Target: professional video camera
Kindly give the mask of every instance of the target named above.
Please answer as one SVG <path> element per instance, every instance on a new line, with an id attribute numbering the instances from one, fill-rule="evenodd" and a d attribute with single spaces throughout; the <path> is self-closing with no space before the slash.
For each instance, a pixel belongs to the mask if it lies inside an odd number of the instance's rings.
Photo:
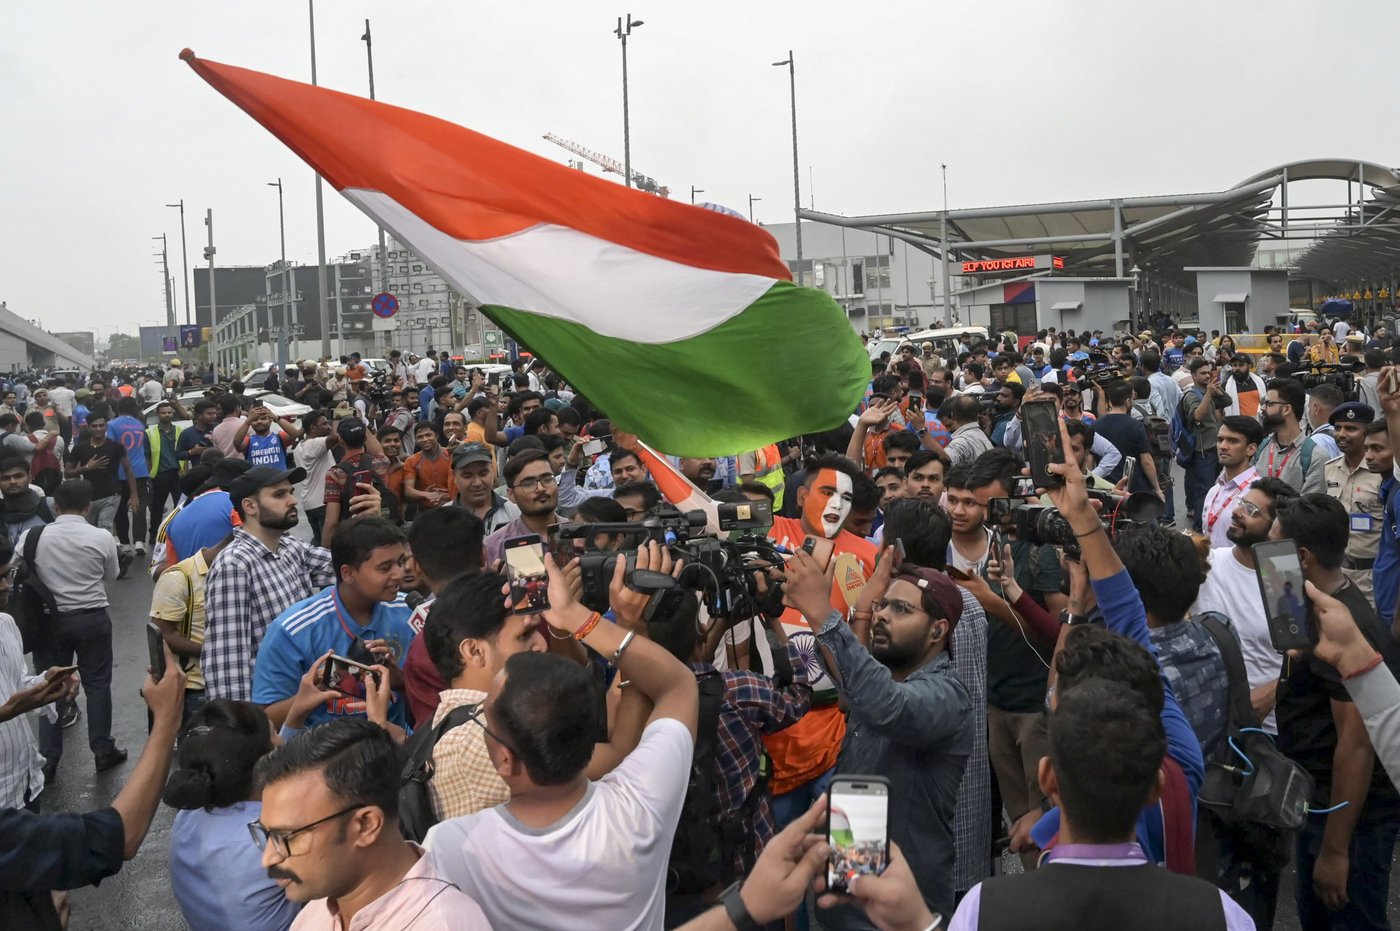
<path id="1" fill-rule="evenodd" d="M 382 412 L 387 412 L 393 406 L 391 401 L 393 382 L 391 375 L 386 371 L 373 370 L 368 375 L 366 380 L 370 383 L 368 392 L 371 402 Z"/>
<path id="2" fill-rule="evenodd" d="M 1082 367 L 1082 374 L 1079 379 L 1093 384 L 1105 384 L 1123 377 L 1121 368 L 1105 351 L 1095 349 L 1090 351 L 1087 360 L 1077 363 L 1075 367 Z"/>
<path id="3" fill-rule="evenodd" d="M 1364 371 L 1364 365 L 1360 363 L 1315 363 L 1305 362 L 1293 376 L 1309 391 L 1322 384 L 1333 384 L 1340 388 L 1348 400 L 1359 400 L 1359 395 L 1356 381 L 1357 373 Z"/>
<path id="4" fill-rule="evenodd" d="M 988 501 L 988 525 L 1012 538 L 1035 545 L 1053 545 L 1062 547 L 1068 557 L 1077 558 L 1082 550 L 1067 519 L 1055 507 L 1039 504 L 1030 504 L 1019 498 L 995 498 Z M 1124 495 L 1098 490 L 1088 490 L 1089 499 L 1100 502 L 1100 519 L 1110 538 L 1115 539 L 1122 528 L 1129 525 L 1155 523 L 1165 511 L 1165 504 L 1155 494 L 1140 492 Z"/>
<path id="5" fill-rule="evenodd" d="M 770 503 L 763 501 L 718 504 L 719 529 L 727 534 L 726 539 L 704 535 L 706 517 L 703 511 L 682 512 L 669 505 L 659 505 L 640 523 L 567 523 L 558 525 L 556 540 L 575 548 L 581 541 L 587 548 L 579 553 L 583 604 L 593 610 L 606 611 L 609 606 L 608 591 L 619 559 L 625 560 L 628 585 L 639 591 L 653 593 L 645 617 L 665 616 L 668 602 L 686 590 L 701 592 L 710 616 L 736 620 L 781 612 L 781 584 L 769 579 L 761 591 L 756 577 L 768 567 L 783 565 L 783 553 L 765 535 L 772 522 Z M 637 547 L 652 539 L 666 547 L 684 567 L 677 578 L 636 568 Z M 599 549 L 594 543 L 600 536 L 605 539 L 623 537 L 619 549 Z"/>

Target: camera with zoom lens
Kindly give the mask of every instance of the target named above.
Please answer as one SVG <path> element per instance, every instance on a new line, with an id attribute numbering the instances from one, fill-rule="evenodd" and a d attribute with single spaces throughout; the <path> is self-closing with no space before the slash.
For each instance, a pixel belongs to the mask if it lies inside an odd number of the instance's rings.
<path id="1" fill-rule="evenodd" d="M 1346 399 L 1350 401 L 1359 399 L 1356 377 L 1358 372 L 1364 371 L 1364 365 L 1360 363 L 1308 363 L 1305 370 L 1301 369 L 1292 375 L 1303 385 L 1305 390 L 1310 391 L 1320 385 L 1331 384 L 1341 389 Z"/>
<path id="2" fill-rule="evenodd" d="M 995 498 L 988 502 L 988 524 L 1013 539 L 1039 546 L 1050 545 L 1061 547 L 1066 556 L 1077 559 L 1081 553 L 1081 547 L 1067 519 L 1053 506 L 1027 503 L 1020 498 Z M 1100 502 L 1100 522 L 1112 540 L 1126 525 L 1156 523 L 1165 511 L 1165 504 L 1155 494 L 1140 492 L 1124 495 L 1104 491 L 1088 490 L 1089 497 Z"/>
<path id="3" fill-rule="evenodd" d="M 649 621 L 666 606 L 668 593 L 680 588 L 701 593 L 710 616 L 734 621 L 781 612 L 781 584 L 770 579 L 761 587 L 756 577 L 768 567 L 783 565 L 783 554 L 765 535 L 772 522 L 770 502 L 721 503 L 718 507 L 719 528 L 724 537 L 705 535 L 706 515 L 700 509 L 683 513 L 669 505 L 658 505 L 639 523 L 566 523 L 558 526 L 557 537 L 560 541 L 585 541 L 588 548 L 579 554 L 582 589 L 580 602 L 590 609 L 603 612 L 609 609 L 609 589 L 619 560 L 624 561 L 626 583 L 635 590 L 653 594 L 645 614 Z M 683 567 L 678 576 L 635 568 L 638 547 L 652 540 L 665 547 Z M 622 547 L 610 550 L 597 548 L 594 541 L 600 536 L 622 538 Z"/>

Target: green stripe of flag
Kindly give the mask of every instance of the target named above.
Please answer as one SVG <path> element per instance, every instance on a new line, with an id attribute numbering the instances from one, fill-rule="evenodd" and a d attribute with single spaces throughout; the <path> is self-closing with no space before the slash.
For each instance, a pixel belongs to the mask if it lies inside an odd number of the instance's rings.
<path id="1" fill-rule="evenodd" d="M 481 308 L 490 318 L 540 357 L 613 421 L 615 428 L 636 434 L 657 449 L 676 455 L 697 457 L 737 454 L 794 436 L 831 429 L 843 422 L 862 400 L 870 376 L 869 358 L 841 309 L 826 292 L 779 280 L 763 296 L 726 322 L 698 336 L 670 343 L 650 344 L 599 335 L 579 324 L 492 304 Z M 665 296 L 659 295 L 657 312 L 664 312 Z"/>

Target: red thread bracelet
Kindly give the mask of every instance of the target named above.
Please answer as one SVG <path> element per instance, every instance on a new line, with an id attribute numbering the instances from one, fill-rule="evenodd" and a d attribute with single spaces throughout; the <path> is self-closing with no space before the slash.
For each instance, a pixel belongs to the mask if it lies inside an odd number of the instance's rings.
<path id="1" fill-rule="evenodd" d="M 1378 654 L 1363 667 L 1342 677 L 1345 681 L 1355 678 L 1373 670 L 1383 662 L 1383 657 Z"/>
<path id="2" fill-rule="evenodd" d="M 579 641 L 584 640 L 588 634 L 592 632 L 601 620 L 601 615 L 595 611 L 590 616 L 586 622 L 574 634 L 574 638 Z"/>

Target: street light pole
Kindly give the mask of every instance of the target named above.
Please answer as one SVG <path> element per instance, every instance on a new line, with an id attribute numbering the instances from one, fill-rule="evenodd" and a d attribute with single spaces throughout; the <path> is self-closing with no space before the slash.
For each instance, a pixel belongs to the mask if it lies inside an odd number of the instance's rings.
<path id="1" fill-rule="evenodd" d="M 958 323 L 956 312 L 951 308 L 951 291 L 949 274 L 950 268 L 948 248 L 948 238 L 947 215 L 948 209 L 947 186 L 947 165 L 942 163 L 943 199 L 943 209 L 940 221 L 940 242 L 943 308 L 946 324 L 955 327 Z"/>
<path id="2" fill-rule="evenodd" d="M 627 39 L 633 28 L 643 25 L 643 20 L 633 20 L 629 12 L 625 18 L 618 18 L 614 34 L 620 39 L 622 51 L 623 99 L 624 133 L 624 180 L 627 187 L 632 187 L 632 174 L 630 166 L 630 137 L 627 50 Z"/>
<path id="3" fill-rule="evenodd" d="M 795 94 L 795 60 L 792 50 L 789 50 L 788 60 L 773 63 L 774 67 L 785 66 L 789 69 L 790 85 L 794 189 L 794 213 L 795 225 L 797 284 L 802 284 L 804 280 L 802 268 L 803 258 L 803 250 L 800 211 L 800 172 L 798 154 L 797 120 Z"/>
<path id="4" fill-rule="evenodd" d="M 182 258 L 184 273 L 185 295 L 185 325 L 192 324 L 191 315 L 190 282 L 188 257 L 186 241 L 185 218 L 183 199 L 176 204 L 165 204 L 170 208 L 178 208 L 181 216 L 182 246 Z"/>
<path id="5" fill-rule="evenodd" d="M 214 244 L 213 231 L 212 209 L 207 207 L 205 222 L 207 229 L 207 244 L 204 250 L 204 256 L 208 263 L 210 314 L 210 338 L 208 344 L 209 363 L 217 369 L 216 347 L 217 341 L 217 311 L 214 258 L 216 251 Z"/>
<path id="6" fill-rule="evenodd" d="M 388 273 L 386 235 L 383 226 L 379 224 L 378 229 L 379 245 L 380 291 L 388 291 Z M 366 43 L 368 68 L 369 90 L 370 100 L 376 100 L 373 64 L 372 39 L 370 20 L 366 17 L 365 24 L 365 31 L 361 39 Z"/>
<path id="7" fill-rule="evenodd" d="M 166 325 L 172 331 L 171 335 L 174 335 L 174 329 L 176 325 L 175 317 L 174 298 L 170 284 L 170 278 L 168 266 L 167 236 L 163 233 L 157 237 L 152 237 L 153 241 L 157 239 L 162 242 L 162 250 L 161 254 L 163 270 L 163 278 L 166 302 Z"/>
<path id="8" fill-rule="evenodd" d="M 285 372 L 289 359 L 287 348 L 287 301 L 291 293 L 288 281 L 288 268 L 286 258 L 284 209 L 283 204 L 283 186 L 280 177 L 277 181 L 266 183 L 278 189 L 279 203 L 279 230 L 281 254 L 282 280 L 281 310 L 277 330 L 277 349 L 279 370 Z M 269 307 L 269 323 L 271 323 L 271 315 Z M 322 354 L 329 356 L 328 352 Z"/>
<path id="9" fill-rule="evenodd" d="M 750 194 L 748 195 L 749 207 L 749 219 L 752 224 L 754 221 L 754 215 L 753 204 L 762 200 L 762 197 L 756 197 Z"/>
<path id="10" fill-rule="evenodd" d="M 323 205 L 323 184 L 321 176 L 317 172 L 316 179 L 316 208 L 318 263 L 317 273 L 319 322 L 321 335 L 321 354 L 326 357 L 331 355 L 329 309 L 327 288 L 326 256 Z M 308 0 L 310 27 L 311 76 L 313 86 L 317 86 L 316 52 L 314 14 L 314 0 Z M 294 327 L 296 312 L 295 305 L 293 311 Z"/>
<path id="11" fill-rule="evenodd" d="M 705 193 L 704 189 L 699 189 L 692 185 L 691 188 L 691 204 L 694 205 L 696 201 L 695 200 L 695 195 L 699 193 Z"/>

